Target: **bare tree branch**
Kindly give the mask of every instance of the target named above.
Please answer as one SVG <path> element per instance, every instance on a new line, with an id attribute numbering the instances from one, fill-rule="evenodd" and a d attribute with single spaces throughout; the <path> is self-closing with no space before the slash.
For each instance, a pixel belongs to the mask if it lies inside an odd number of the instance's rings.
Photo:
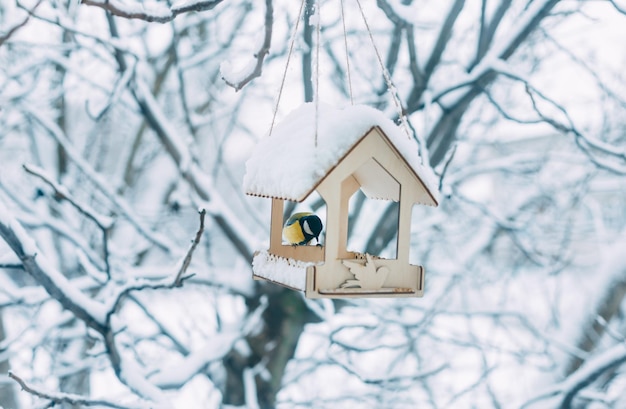
<path id="1" fill-rule="evenodd" d="M 526 84 L 526 91 L 531 100 L 533 109 L 540 117 L 543 121 L 549 124 L 559 131 L 566 133 L 572 133 L 575 137 L 576 143 L 587 156 L 592 161 L 599 167 L 609 171 L 621 174 L 626 174 L 626 149 L 603 142 L 586 135 L 576 128 L 566 109 L 562 106 L 536 89 L 531 92 L 529 84 Z M 549 103 L 559 111 L 566 119 L 569 124 L 565 125 L 554 119 L 544 114 L 539 107 L 534 93 L 538 96 Z M 603 157 L 613 158 L 618 163 L 609 163 Z"/>
<path id="2" fill-rule="evenodd" d="M 15 269 L 24 270 L 24 268 L 22 264 L 3 263 L 0 263 L 0 268 L 9 269 Z"/>
<path id="3" fill-rule="evenodd" d="M 497 77 L 498 73 L 487 64 L 484 70 L 479 70 L 476 75 L 474 84 L 448 107 L 442 107 L 446 113 L 433 128 L 428 137 L 428 146 L 431 153 L 431 163 L 434 167 L 444 158 L 445 154 L 455 139 L 456 131 L 470 103 Z M 506 61 L 516 50 L 558 2 L 558 0 L 545 0 L 531 4 L 517 25 L 512 28 L 512 34 L 506 42 L 490 49 L 483 59 L 487 61 L 489 56 Z M 478 64 L 474 71 L 478 69 Z"/>
<path id="4" fill-rule="evenodd" d="M 502 19 L 511 5 L 512 0 L 501 0 L 490 21 L 486 22 L 485 11 L 487 0 L 484 0 L 482 4 L 480 29 L 476 55 L 473 62 L 469 66 L 470 71 L 479 63 L 486 54 L 493 40 L 496 30 L 499 26 Z"/>
<path id="5" fill-rule="evenodd" d="M 179 288 L 182 284 L 183 278 L 191 262 L 193 254 L 197 246 L 200 242 L 205 227 L 205 223 L 206 209 L 201 209 L 199 212 L 200 218 L 199 227 L 194 238 L 190 247 L 184 258 L 181 266 L 177 274 L 174 279 L 174 286 Z"/>
<path id="6" fill-rule="evenodd" d="M 407 112 L 410 113 L 416 110 L 423 93 L 427 86 L 429 81 L 441 59 L 451 37 L 455 23 L 461 12 L 465 4 L 465 0 L 455 0 L 448 13 L 437 38 L 436 42 L 421 74 L 419 83 L 415 84 L 410 94 L 407 99 Z"/>
<path id="7" fill-rule="evenodd" d="M 28 14 L 21 22 L 12 27 L 4 34 L 0 36 L 0 46 L 10 38 L 14 34 L 20 29 L 26 25 L 34 12 L 44 0 L 38 0 L 37 2 L 31 9 L 27 10 Z"/>

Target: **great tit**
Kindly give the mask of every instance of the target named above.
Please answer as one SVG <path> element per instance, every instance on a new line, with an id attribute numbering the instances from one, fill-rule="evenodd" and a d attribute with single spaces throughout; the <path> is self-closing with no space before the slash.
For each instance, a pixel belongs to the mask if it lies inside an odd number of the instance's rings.
<path id="1" fill-rule="evenodd" d="M 319 245 L 319 235 L 321 234 L 323 227 L 321 220 L 317 215 L 309 212 L 300 212 L 292 215 L 286 222 L 282 231 L 284 239 L 290 244 L 295 245 L 307 245 L 314 237 Z"/>

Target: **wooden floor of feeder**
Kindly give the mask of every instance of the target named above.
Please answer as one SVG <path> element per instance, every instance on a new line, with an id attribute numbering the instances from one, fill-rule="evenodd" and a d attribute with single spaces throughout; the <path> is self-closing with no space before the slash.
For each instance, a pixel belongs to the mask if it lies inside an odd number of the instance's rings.
<path id="1" fill-rule="evenodd" d="M 349 281 L 355 281 L 353 275 L 344 263 L 348 262 L 365 261 L 359 258 L 336 260 L 307 268 L 307 281 L 305 294 L 307 298 L 366 298 L 407 297 L 422 297 L 424 293 L 424 267 L 402 263 L 394 259 L 389 260 L 380 258 L 375 259 L 376 266 L 389 268 L 390 273 L 387 279 L 381 287 L 375 288 L 371 287 L 361 288 L 355 287 L 342 288 L 342 285 Z"/>
<path id="2" fill-rule="evenodd" d="M 354 257 L 328 262 L 321 262 L 301 261 L 278 256 L 266 251 L 260 251 L 255 254 L 253 264 L 253 279 L 262 280 L 294 290 L 303 291 L 307 298 L 317 298 L 422 297 L 424 293 L 424 267 L 403 263 L 395 259 L 390 260 L 357 253 L 353 253 Z M 368 267 L 373 271 L 382 269 L 387 273 L 383 279 L 378 285 L 362 281 L 356 280 L 355 269 L 364 269 Z M 358 287 L 363 284 L 365 288 Z"/>

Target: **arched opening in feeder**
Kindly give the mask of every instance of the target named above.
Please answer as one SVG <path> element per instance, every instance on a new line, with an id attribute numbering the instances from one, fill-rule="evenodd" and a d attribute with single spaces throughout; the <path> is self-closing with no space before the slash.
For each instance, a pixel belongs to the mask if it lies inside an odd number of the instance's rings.
<path id="1" fill-rule="evenodd" d="M 351 197 L 349 203 L 348 235 L 348 251 L 364 255 L 368 248 L 382 248 L 372 256 L 390 259 L 396 259 L 398 254 L 398 237 L 399 209 L 398 205 L 400 190 L 400 185 L 375 159 L 369 159 L 355 171 L 352 177 L 359 183 L 359 188 Z M 379 219 L 383 220 L 382 226 L 375 231 Z"/>

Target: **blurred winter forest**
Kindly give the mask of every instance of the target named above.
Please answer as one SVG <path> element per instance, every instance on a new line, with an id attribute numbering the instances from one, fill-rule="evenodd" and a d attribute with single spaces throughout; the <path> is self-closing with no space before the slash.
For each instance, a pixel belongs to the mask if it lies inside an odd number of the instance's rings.
<path id="1" fill-rule="evenodd" d="M 626 408 L 626 77 L 626 2 L 615 0 L 302 0 L 0 0 L 0 408 L 339 408 Z M 424 298 L 307 300 L 302 294 L 250 279 L 253 252 L 268 248 L 270 200 L 245 196 L 241 188 L 246 159 L 270 128 L 275 109 L 277 122 L 297 106 L 315 98 L 339 107 L 365 103 L 398 118 L 376 51 L 390 76 L 405 113 L 440 179 L 441 201 L 439 208 L 414 207 L 410 258 L 427 269 Z M 395 205 L 355 196 L 350 217 L 359 225 L 349 243 L 374 254 L 384 254 L 395 246 Z M 298 207 L 318 210 L 316 201 Z M 284 72 L 284 87 L 276 110 Z"/>

